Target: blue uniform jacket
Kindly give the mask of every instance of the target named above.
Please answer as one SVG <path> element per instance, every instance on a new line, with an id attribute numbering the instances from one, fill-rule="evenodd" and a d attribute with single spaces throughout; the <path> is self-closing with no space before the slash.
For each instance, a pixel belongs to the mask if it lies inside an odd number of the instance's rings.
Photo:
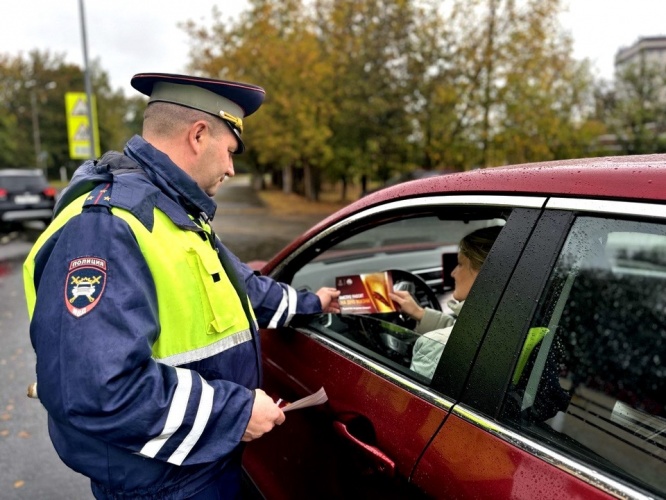
<path id="1" fill-rule="evenodd" d="M 156 206 L 184 230 L 199 230 L 188 215 L 199 217 L 202 212 L 212 220 L 217 206 L 183 170 L 137 135 L 127 143 L 124 153 L 108 153 L 97 162 L 87 161 L 79 169 L 60 199 L 58 209 L 102 183 L 112 183 L 111 196 L 101 197 L 56 232 L 36 253 L 34 281 L 37 299 L 29 333 L 37 356 L 37 375 L 40 399 L 49 413 L 49 430 L 53 443 L 63 462 L 92 479 L 93 491 L 98 498 L 182 498 L 193 495 L 212 482 L 228 475 L 235 483 L 240 466 L 241 439 L 250 416 L 255 390 L 261 382 L 259 338 L 255 323 L 251 325 L 252 340 L 205 359 L 176 368 L 154 361 L 150 350 L 160 331 L 154 282 L 141 251 L 127 223 L 109 212 L 110 205 L 130 210 L 148 229 L 153 223 L 153 210 Z M 257 275 L 228 251 L 218 238 L 216 245 L 232 263 L 249 296 L 260 327 L 276 327 L 287 324 L 294 314 L 322 312 L 318 296 Z M 67 312 L 62 288 L 68 277 L 65 264 L 82 255 L 96 256 L 107 263 L 104 295 L 90 312 L 79 318 Z M 183 413 L 155 458 L 147 458 L 138 452 L 174 421 L 168 421 L 173 400 L 180 397 Z M 202 398 L 202 379 L 213 389 L 211 413 L 205 422 L 196 421 Z M 165 461 L 178 447 L 188 450 L 179 466 Z M 192 442 L 192 428 L 199 427 L 199 438 Z M 184 379 L 190 389 L 183 394 Z"/>

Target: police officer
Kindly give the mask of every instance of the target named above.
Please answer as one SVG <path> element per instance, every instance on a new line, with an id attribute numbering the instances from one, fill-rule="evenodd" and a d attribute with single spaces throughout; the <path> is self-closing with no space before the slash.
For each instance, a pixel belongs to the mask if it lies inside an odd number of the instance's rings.
<path id="1" fill-rule="evenodd" d="M 131 138 L 122 153 L 110 152 L 81 166 L 59 200 L 55 218 L 36 243 L 23 266 L 30 321 L 30 334 L 35 353 L 39 398 L 48 412 L 49 433 L 57 453 L 69 467 L 91 478 L 92 492 L 98 498 L 233 498 L 239 494 L 242 443 L 256 439 L 284 421 L 284 413 L 261 389 L 259 327 L 286 326 L 295 314 L 339 312 L 338 290 L 325 288 L 313 293 L 296 291 L 288 285 L 256 275 L 223 245 L 210 226 L 217 206 L 212 198 L 226 177 L 234 176 L 233 157 L 245 149 L 241 137 L 244 118 L 256 111 L 264 100 L 264 89 L 249 84 L 170 74 L 137 74 L 132 79 L 133 88 L 151 97 L 144 115 L 143 135 Z"/>

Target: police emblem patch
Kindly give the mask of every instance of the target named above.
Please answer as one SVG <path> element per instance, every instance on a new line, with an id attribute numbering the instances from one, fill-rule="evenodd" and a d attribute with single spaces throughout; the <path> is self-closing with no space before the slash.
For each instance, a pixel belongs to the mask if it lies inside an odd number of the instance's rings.
<path id="1" fill-rule="evenodd" d="M 106 280 L 107 262 L 103 259 L 92 257 L 85 257 L 72 260 L 69 264 L 69 272 L 66 279 L 65 290 L 65 303 L 69 312 L 76 317 L 80 317 L 90 312 L 99 302 L 104 291 Z"/>

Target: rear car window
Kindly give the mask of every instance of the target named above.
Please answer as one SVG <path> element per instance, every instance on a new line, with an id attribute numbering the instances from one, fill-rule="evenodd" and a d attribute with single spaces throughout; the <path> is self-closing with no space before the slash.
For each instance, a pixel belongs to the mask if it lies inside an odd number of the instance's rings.
<path id="1" fill-rule="evenodd" d="M 531 327 L 519 358 L 502 414 L 503 421 L 541 441 L 612 475 L 661 496 L 666 495 L 666 226 L 652 222 L 629 221 L 580 216 L 575 223 L 562 251 L 539 305 L 539 313 Z"/>
<path id="2" fill-rule="evenodd" d="M 0 187 L 5 189 L 11 192 L 23 190 L 31 190 L 40 191 L 47 187 L 47 182 L 42 176 L 34 175 L 4 175 L 0 174 Z"/>

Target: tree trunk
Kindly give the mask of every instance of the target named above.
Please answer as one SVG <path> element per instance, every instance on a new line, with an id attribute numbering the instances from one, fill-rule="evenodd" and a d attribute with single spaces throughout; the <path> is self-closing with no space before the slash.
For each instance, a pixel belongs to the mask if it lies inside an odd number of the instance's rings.
<path id="1" fill-rule="evenodd" d="M 310 200 L 317 201 L 318 199 L 318 195 L 317 182 L 316 175 L 313 168 L 310 164 L 306 163 L 305 162 L 303 175 L 304 191 L 305 197 Z"/>
<path id="2" fill-rule="evenodd" d="M 367 187 L 368 179 L 366 174 L 363 174 L 361 177 L 361 191 L 364 195 L 365 194 L 367 193 Z"/>
<path id="3" fill-rule="evenodd" d="M 341 200 L 342 202 L 346 202 L 347 198 L 347 186 L 348 188 L 347 181 L 347 176 L 343 175 L 340 180 L 341 182 Z"/>
<path id="4" fill-rule="evenodd" d="M 282 191 L 287 194 L 293 193 L 293 183 L 294 179 L 293 174 L 293 166 L 289 165 L 282 168 Z"/>

